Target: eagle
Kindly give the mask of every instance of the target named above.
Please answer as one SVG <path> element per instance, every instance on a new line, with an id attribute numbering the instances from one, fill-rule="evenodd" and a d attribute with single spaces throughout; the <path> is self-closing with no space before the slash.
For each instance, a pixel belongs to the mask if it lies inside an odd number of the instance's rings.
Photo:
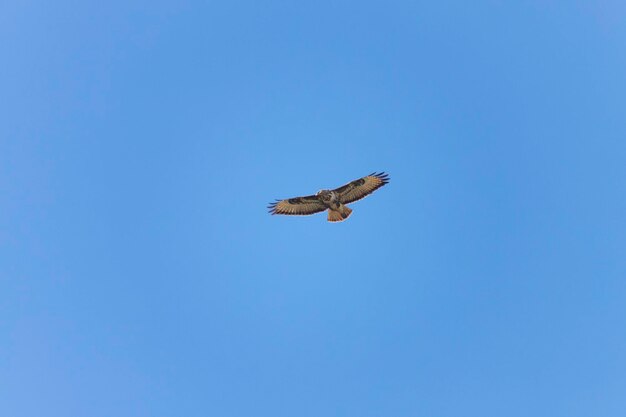
<path id="1" fill-rule="evenodd" d="M 346 205 L 364 198 L 389 182 L 388 174 L 384 172 L 378 173 L 374 173 L 350 182 L 338 188 L 331 190 L 320 190 L 314 195 L 278 200 L 268 205 L 269 212 L 273 215 L 277 214 L 288 215 L 309 215 L 328 210 L 328 222 L 339 222 L 348 218 L 352 212 Z"/>

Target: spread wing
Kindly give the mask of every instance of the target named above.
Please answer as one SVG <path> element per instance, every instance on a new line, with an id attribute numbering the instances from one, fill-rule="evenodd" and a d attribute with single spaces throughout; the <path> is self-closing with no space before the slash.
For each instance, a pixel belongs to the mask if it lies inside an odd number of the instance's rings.
<path id="1" fill-rule="evenodd" d="M 272 203 L 268 206 L 269 211 L 272 215 L 276 214 L 293 215 L 309 215 L 327 210 L 327 208 L 314 194 L 309 196 L 299 197 L 277 201 Z"/>
<path id="2" fill-rule="evenodd" d="M 341 203 L 346 204 L 352 203 L 365 197 L 389 182 L 388 174 L 383 172 L 379 173 L 375 172 L 369 175 L 351 182 L 334 190 L 339 194 Z"/>

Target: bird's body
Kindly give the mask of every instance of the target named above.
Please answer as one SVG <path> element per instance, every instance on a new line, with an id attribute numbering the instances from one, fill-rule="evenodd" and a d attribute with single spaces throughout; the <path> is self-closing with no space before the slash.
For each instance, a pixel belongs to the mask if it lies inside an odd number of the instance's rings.
<path id="1" fill-rule="evenodd" d="M 341 221 L 346 219 L 351 214 L 352 210 L 350 209 L 341 202 L 340 195 L 333 190 L 320 190 L 316 195 L 326 206 L 329 212 L 328 217 L 328 221 Z"/>
<path id="2" fill-rule="evenodd" d="M 298 197 L 282 200 L 278 200 L 268 206 L 271 214 L 300 215 L 308 215 L 328 210 L 328 221 L 333 222 L 342 221 L 348 218 L 353 211 L 345 205 L 361 199 L 370 194 L 377 189 L 388 183 L 388 175 L 383 172 L 379 174 L 374 173 L 349 183 L 343 186 L 333 190 L 321 190 L 314 195 L 302 197 Z"/>
<path id="3" fill-rule="evenodd" d="M 331 209 L 337 209 L 341 203 L 339 199 L 339 195 L 335 192 L 331 190 L 321 190 L 315 195 Z"/>

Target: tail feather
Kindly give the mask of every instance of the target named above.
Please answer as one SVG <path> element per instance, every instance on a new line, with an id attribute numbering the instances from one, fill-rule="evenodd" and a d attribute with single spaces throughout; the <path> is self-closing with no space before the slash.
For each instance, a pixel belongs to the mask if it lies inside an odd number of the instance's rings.
<path id="1" fill-rule="evenodd" d="M 330 209 L 328 211 L 328 221 L 331 222 L 339 222 L 344 220 L 348 218 L 352 212 L 352 209 L 351 209 L 344 205 L 341 205 L 338 210 L 334 210 Z"/>

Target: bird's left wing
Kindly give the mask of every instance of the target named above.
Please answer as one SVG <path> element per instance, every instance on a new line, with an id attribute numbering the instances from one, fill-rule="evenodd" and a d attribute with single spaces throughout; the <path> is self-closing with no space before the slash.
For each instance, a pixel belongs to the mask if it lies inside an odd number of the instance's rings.
<path id="1" fill-rule="evenodd" d="M 282 200 L 278 200 L 272 203 L 268 206 L 269 211 L 272 215 L 276 214 L 293 215 L 309 215 L 327 210 L 327 207 L 314 195 L 309 195 L 311 196 L 298 197 Z"/>
<path id="2" fill-rule="evenodd" d="M 341 203 L 346 204 L 352 203 L 365 197 L 389 182 L 388 174 L 382 172 L 380 173 L 373 173 L 369 175 L 351 182 L 334 190 L 337 194 L 338 192 Z"/>

